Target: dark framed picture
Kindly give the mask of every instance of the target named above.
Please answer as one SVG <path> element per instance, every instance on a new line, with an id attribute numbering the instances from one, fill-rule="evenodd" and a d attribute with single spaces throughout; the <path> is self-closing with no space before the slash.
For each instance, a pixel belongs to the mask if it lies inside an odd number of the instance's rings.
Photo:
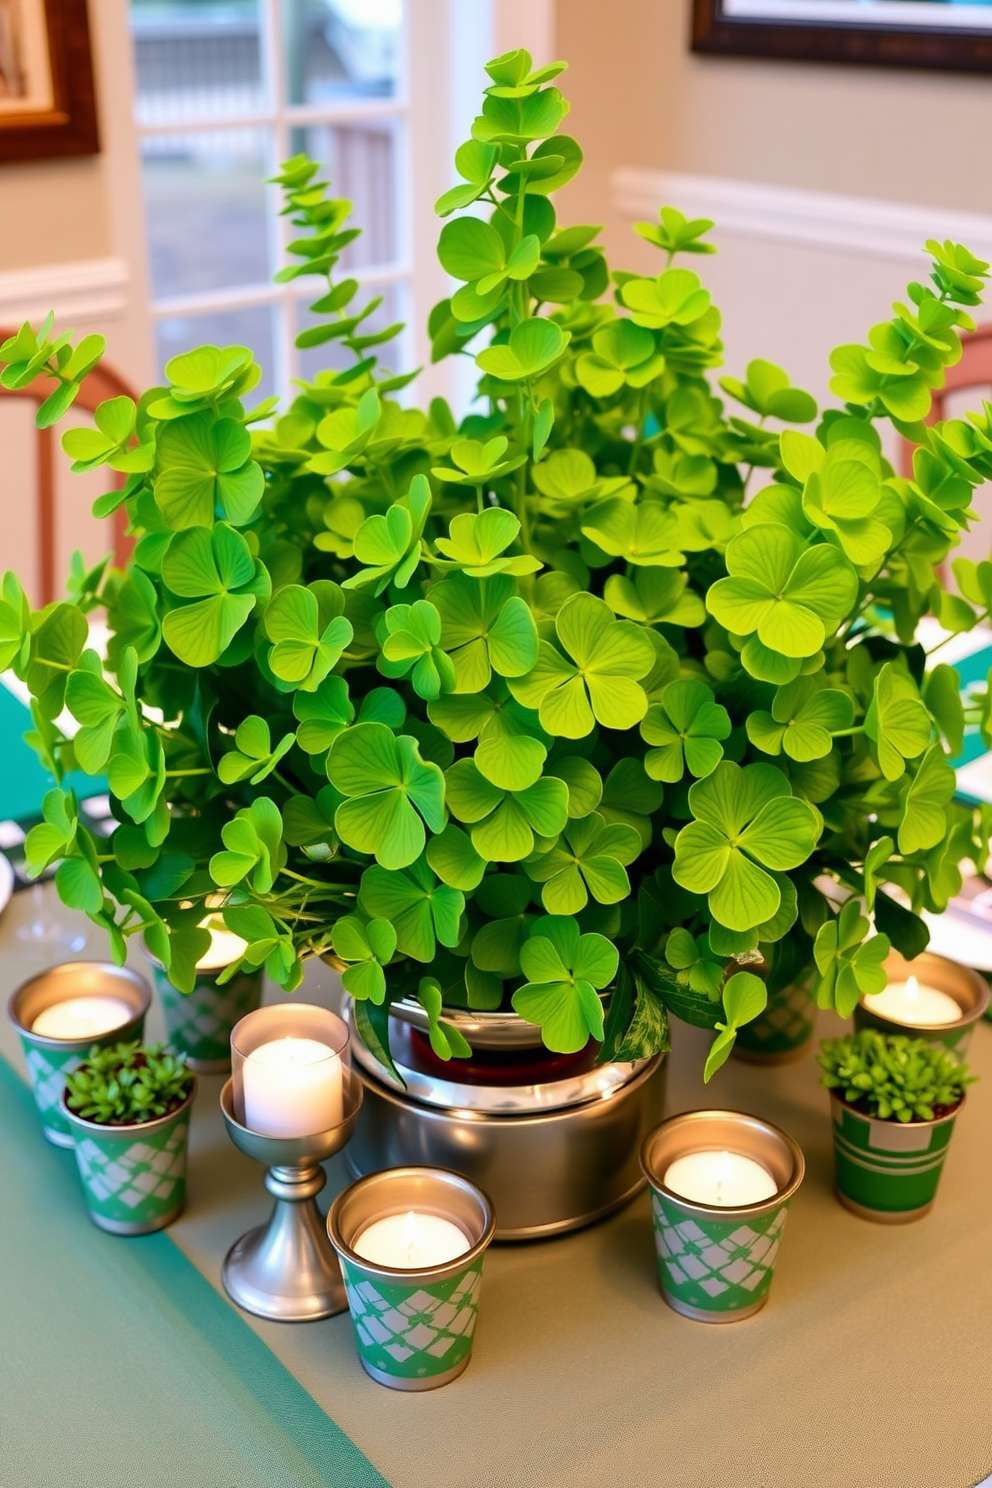
<path id="1" fill-rule="evenodd" d="M 99 146 L 94 85 L 86 0 L 0 0 L 0 164 L 41 158 L 97 153 Z"/>
<path id="2" fill-rule="evenodd" d="M 872 0 L 693 0 L 692 49 L 698 53 L 943 69 L 992 73 L 992 0 Z"/>

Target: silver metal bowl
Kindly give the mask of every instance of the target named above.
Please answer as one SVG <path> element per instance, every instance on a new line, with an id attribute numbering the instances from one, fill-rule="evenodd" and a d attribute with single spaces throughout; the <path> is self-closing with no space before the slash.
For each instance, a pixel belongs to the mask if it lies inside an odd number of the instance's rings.
<path id="1" fill-rule="evenodd" d="M 553 1236 L 585 1226 L 627 1203 L 645 1185 L 638 1158 L 642 1142 L 664 1116 L 666 1057 L 571 1072 L 563 1079 L 494 1085 L 456 1077 L 456 1060 L 441 1076 L 415 1063 L 416 1050 L 404 1036 L 405 1019 L 392 1019 L 393 1051 L 411 1055 L 399 1065 L 408 1082 L 406 1090 L 378 1063 L 355 1032 L 349 1006 L 343 1015 L 351 1025 L 354 1067 L 365 1089 L 362 1117 L 345 1159 L 355 1177 L 393 1166 L 428 1166 L 452 1169 L 478 1184 L 494 1200 L 497 1240 L 522 1240 Z"/>

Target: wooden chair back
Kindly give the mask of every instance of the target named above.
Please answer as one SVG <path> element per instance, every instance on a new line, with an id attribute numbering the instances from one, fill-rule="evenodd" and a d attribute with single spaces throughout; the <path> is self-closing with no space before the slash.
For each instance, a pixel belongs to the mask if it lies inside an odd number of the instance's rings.
<path id="1" fill-rule="evenodd" d="M 36 430 L 37 470 L 35 514 L 36 547 L 38 558 L 38 581 L 41 605 L 49 604 L 56 596 L 56 431 L 52 428 Z M 116 371 L 101 362 L 84 380 L 72 408 L 93 414 L 98 405 L 109 398 L 125 395 L 137 402 L 137 395 Z M 121 506 L 110 518 L 115 562 L 120 566 L 127 560 L 132 544 L 126 535 L 127 515 Z M 11 390 L 0 385 L 0 396 L 27 399 L 39 407 L 54 389 L 52 383 L 40 376 L 23 389 Z M 126 482 L 126 475 L 109 472 L 111 488 L 120 490 Z M 16 332 L 0 327 L 0 344 Z"/>
<path id="2" fill-rule="evenodd" d="M 959 390 L 992 388 L 992 323 L 977 326 L 976 331 L 962 335 L 962 357 L 956 364 L 946 369 L 944 386 L 933 394 L 932 408 L 925 423 L 932 425 L 948 417 L 947 404 L 949 395 Z M 904 441 L 901 453 L 901 468 L 904 475 L 911 476 L 914 446 Z"/>

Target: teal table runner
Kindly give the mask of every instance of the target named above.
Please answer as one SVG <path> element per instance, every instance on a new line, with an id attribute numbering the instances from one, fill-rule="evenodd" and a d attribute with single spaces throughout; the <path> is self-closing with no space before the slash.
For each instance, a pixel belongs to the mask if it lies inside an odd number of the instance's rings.
<path id="1" fill-rule="evenodd" d="M 0 820 L 22 819 L 39 813 L 44 794 L 55 785 L 54 779 L 41 765 L 34 751 L 23 739 L 23 734 L 33 726 L 29 710 L 0 682 Z M 102 778 L 92 778 L 77 771 L 67 776 L 66 783 L 82 799 L 107 792 L 107 782 Z"/>
<path id="2" fill-rule="evenodd" d="M 4 1060 L 0 1059 L 0 1332 L 3 1338 L 3 1388 L 0 1394 L 0 1482 L 4 1488 L 389 1488 L 385 1480 L 165 1234 L 122 1240 L 98 1231 L 85 1216 L 73 1154 L 52 1148 L 42 1139 L 29 1093 Z"/>

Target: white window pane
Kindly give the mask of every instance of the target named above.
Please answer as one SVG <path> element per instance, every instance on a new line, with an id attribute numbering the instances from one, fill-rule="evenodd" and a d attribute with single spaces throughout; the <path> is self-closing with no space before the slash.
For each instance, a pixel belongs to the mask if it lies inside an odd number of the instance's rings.
<path id="1" fill-rule="evenodd" d="M 160 370 L 172 356 L 204 344 L 223 346 L 234 344 L 250 346 L 264 374 L 259 383 L 247 397 L 247 406 L 253 406 L 277 390 L 275 367 L 273 317 L 277 313 L 272 306 L 252 306 L 194 316 L 169 318 L 158 322 L 156 329 L 157 352 Z"/>
<path id="2" fill-rule="evenodd" d="M 331 100 L 392 96 L 398 91 L 403 15 L 402 0 L 282 0 L 287 100 L 294 104 L 314 105 Z"/>
<path id="3" fill-rule="evenodd" d="M 376 288 L 360 288 L 347 313 L 362 309 L 370 299 L 382 296 L 382 302 L 363 324 L 362 330 L 372 334 L 408 318 L 408 296 L 405 285 L 393 284 Z M 340 371 L 354 365 L 354 355 L 335 340 L 316 347 L 297 350 L 299 375 L 311 382 L 318 372 L 326 370 Z M 396 339 L 370 350 L 379 360 L 378 376 L 385 370 L 394 373 L 408 370 L 409 362 L 406 333 L 401 333 Z M 295 307 L 294 336 L 314 324 L 327 324 L 328 316 L 313 316 L 306 303 L 300 302 Z M 315 290 L 312 299 L 316 300 L 319 290 Z M 312 284 L 319 285 L 315 277 Z"/>
<path id="4" fill-rule="evenodd" d="M 266 131 L 234 128 L 196 133 L 147 136 L 142 142 L 143 179 L 154 298 L 266 283 L 271 272 L 264 178 L 269 174 Z"/>
<path id="5" fill-rule="evenodd" d="M 179 122 L 185 119 L 211 118 L 258 112 L 265 103 L 257 0 L 131 0 L 131 24 L 135 50 L 136 116 L 139 124 Z"/>
<path id="6" fill-rule="evenodd" d="M 398 150 L 398 129 L 395 120 L 381 119 L 338 125 L 322 124 L 292 129 L 293 152 L 304 152 L 322 164 L 322 177 L 329 180 L 332 196 L 350 199 L 354 205 L 353 224 L 362 229 L 362 236 L 346 249 L 341 259 L 342 267 L 353 268 L 387 265 L 399 259 L 396 177 Z"/>

